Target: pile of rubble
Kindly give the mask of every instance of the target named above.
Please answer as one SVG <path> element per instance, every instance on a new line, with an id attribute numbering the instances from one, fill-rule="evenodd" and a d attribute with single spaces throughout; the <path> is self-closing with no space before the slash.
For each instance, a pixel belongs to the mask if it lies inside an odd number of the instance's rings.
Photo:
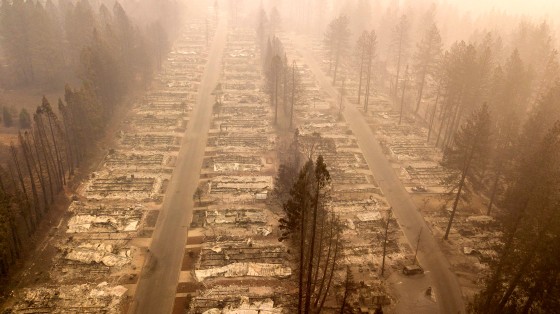
<path id="1" fill-rule="evenodd" d="M 121 301 L 126 298 L 127 288 L 120 286 L 111 286 L 106 282 L 102 282 L 96 285 L 87 284 L 75 285 L 64 285 L 34 288 L 33 289 L 27 288 L 18 291 L 15 297 L 18 301 L 11 307 L 11 311 L 18 313 L 96 313 L 118 314 L 123 312 Z"/>

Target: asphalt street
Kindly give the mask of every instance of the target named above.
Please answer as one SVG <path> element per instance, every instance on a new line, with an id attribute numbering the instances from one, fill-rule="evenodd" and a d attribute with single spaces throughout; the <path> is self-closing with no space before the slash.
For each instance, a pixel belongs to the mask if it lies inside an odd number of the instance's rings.
<path id="1" fill-rule="evenodd" d="M 187 232 L 193 209 L 193 194 L 197 187 L 203 160 L 211 118 L 214 96 L 210 95 L 220 78 L 222 57 L 227 37 L 227 23 L 225 17 L 219 22 L 209 54 L 209 58 L 199 88 L 197 102 L 189 122 L 179 153 L 176 166 L 166 192 L 163 205 L 153 235 L 150 247 L 150 255 L 147 259 L 138 284 L 131 312 L 141 314 L 163 314 L 172 312 L 180 269 L 187 237 Z"/>

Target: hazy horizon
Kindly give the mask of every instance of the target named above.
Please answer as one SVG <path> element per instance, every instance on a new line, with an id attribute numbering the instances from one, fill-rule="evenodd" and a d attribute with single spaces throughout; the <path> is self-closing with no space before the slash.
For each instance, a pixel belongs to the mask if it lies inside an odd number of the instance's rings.
<path id="1" fill-rule="evenodd" d="M 535 0 L 528 2 L 525 0 L 467 0 L 469 1 L 461 0 L 441 0 L 438 2 L 457 5 L 461 9 L 472 11 L 474 13 L 480 13 L 493 10 L 502 11 L 512 14 L 519 15 L 529 15 L 537 17 L 560 15 L 560 1 L 554 0 Z"/>

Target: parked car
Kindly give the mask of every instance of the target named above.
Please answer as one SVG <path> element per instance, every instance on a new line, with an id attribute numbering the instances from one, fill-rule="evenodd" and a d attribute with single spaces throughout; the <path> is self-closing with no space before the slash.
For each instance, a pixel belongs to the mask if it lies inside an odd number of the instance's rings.
<path id="1" fill-rule="evenodd" d="M 417 274 L 421 274 L 425 272 L 424 271 L 423 268 L 418 265 L 408 265 L 403 268 L 403 274 L 409 276 Z"/>

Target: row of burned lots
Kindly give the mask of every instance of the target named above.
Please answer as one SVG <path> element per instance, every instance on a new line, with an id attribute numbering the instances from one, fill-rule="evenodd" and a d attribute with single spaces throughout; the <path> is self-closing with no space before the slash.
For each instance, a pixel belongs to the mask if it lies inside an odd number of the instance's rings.
<path id="1" fill-rule="evenodd" d="M 260 89 L 260 70 L 254 42 L 254 32 L 239 28 L 230 31 L 223 59 L 223 75 L 212 93 L 215 97 L 212 122 L 198 189 L 194 196 L 195 208 L 182 267 L 175 308 L 181 307 L 189 313 L 227 313 L 237 311 L 280 313 L 288 299 L 287 281 L 292 275 L 288 248 L 277 240 L 279 215 L 270 209 L 269 202 L 274 180 L 275 158 L 274 150 L 276 138 L 272 124 L 273 115 L 266 96 Z"/>
<path id="2" fill-rule="evenodd" d="M 178 39 L 151 88 L 134 106 L 131 112 L 127 115 L 114 143 L 108 151 L 103 161 L 78 190 L 69 208 L 69 215 L 43 250 L 53 254 L 52 268 L 46 273 L 38 274 L 37 285 L 16 292 L 12 308 L 17 313 L 121 313 L 127 311 L 128 303 L 137 283 L 168 181 L 174 168 L 178 152 L 198 90 L 198 80 L 201 76 L 207 57 L 206 38 L 200 35 L 199 29 L 206 27 L 206 20 L 191 19 Z"/>

